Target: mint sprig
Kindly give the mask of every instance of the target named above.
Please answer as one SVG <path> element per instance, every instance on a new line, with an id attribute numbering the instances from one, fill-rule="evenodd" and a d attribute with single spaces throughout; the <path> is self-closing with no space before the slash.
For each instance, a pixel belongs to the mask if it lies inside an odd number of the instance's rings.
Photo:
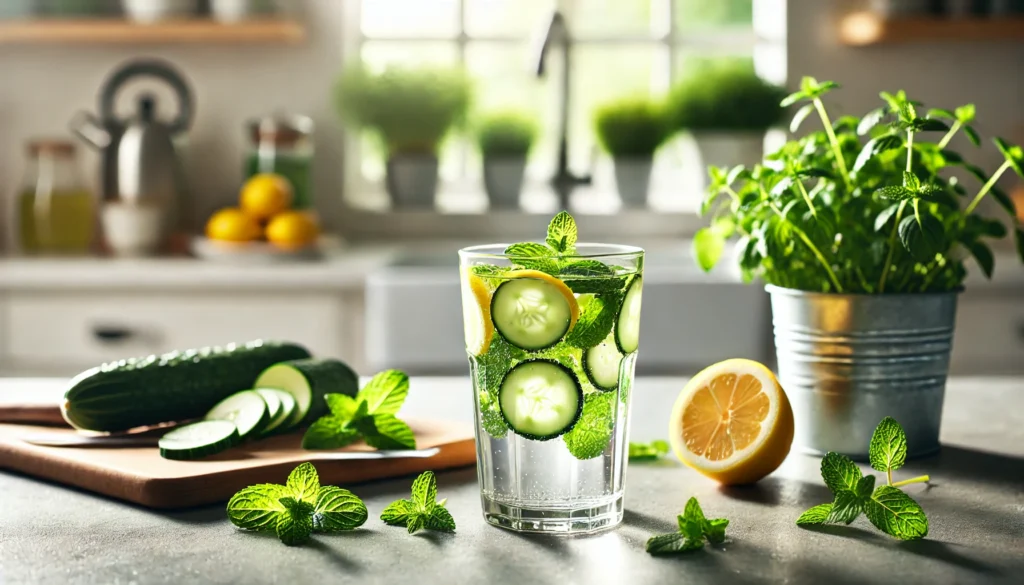
<path id="1" fill-rule="evenodd" d="M 628 459 L 630 463 L 637 462 L 658 460 L 670 451 L 670 446 L 666 441 L 660 440 L 656 440 L 649 443 L 630 442 L 628 449 Z"/>
<path id="2" fill-rule="evenodd" d="M 309 462 L 300 465 L 291 472 L 285 485 L 271 484 L 259 484 L 245 488 L 234 495 L 227 505 L 227 516 L 232 523 L 242 529 L 259 532 L 274 532 L 285 545 L 300 545 L 308 541 L 312 533 L 331 533 L 352 530 L 364 524 L 369 514 L 362 500 L 347 490 L 332 486 L 321 486 L 315 467 Z"/>
<path id="3" fill-rule="evenodd" d="M 449 511 L 445 508 L 446 500 L 436 501 L 437 495 L 436 477 L 432 471 L 425 471 L 413 483 L 411 491 L 411 499 L 404 499 L 398 500 L 387 506 L 381 515 L 381 520 L 390 525 L 399 526 L 405 526 L 410 534 L 422 529 L 426 529 L 444 532 L 454 532 L 456 528 L 455 522 Z"/>
<path id="4" fill-rule="evenodd" d="M 831 452 L 827 453 L 821 464 L 822 478 L 834 496 L 833 502 L 818 505 L 806 511 L 796 520 L 796 524 L 802 526 L 840 523 L 849 524 L 863 513 L 876 528 L 898 539 L 909 540 L 923 538 L 928 533 L 928 520 L 923 510 L 917 502 L 897 488 L 902 485 L 930 481 L 927 475 L 892 483 L 892 472 L 904 464 L 907 452 L 907 441 L 905 433 L 899 423 L 890 417 L 885 417 L 876 428 L 869 445 L 869 460 L 873 469 L 886 473 L 886 484 L 875 488 L 876 478 L 872 475 L 864 476 L 854 462 L 846 456 Z"/>
<path id="5" fill-rule="evenodd" d="M 721 544 L 725 539 L 725 531 L 730 521 L 723 518 L 707 519 L 695 497 L 691 497 L 688 501 L 682 514 L 677 517 L 679 532 L 653 536 L 646 542 L 646 551 L 654 556 L 676 554 L 703 548 L 705 539 L 712 544 Z"/>
<path id="6" fill-rule="evenodd" d="M 563 435 L 563 439 L 570 453 L 576 458 L 581 460 L 592 459 L 601 455 L 611 442 L 616 414 L 616 397 L 614 392 L 596 392 L 585 396 L 581 416 L 571 430 Z"/>
<path id="7" fill-rule="evenodd" d="M 341 394 L 328 394 L 324 397 L 330 412 L 313 423 L 303 437 L 302 448 L 312 450 L 337 449 L 348 445 L 361 438 L 369 445 L 377 449 L 416 449 L 415 436 L 407 424 L 395 416 L 406 399 L 409 388 L 408 376 L 400 370 L 385 370 L 376 375 L 353 397 Z"/>

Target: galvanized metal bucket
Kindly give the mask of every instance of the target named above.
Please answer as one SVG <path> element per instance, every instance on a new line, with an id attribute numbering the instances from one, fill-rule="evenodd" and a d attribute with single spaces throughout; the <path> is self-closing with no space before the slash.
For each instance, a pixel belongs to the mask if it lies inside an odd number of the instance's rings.
<path id="1" fill-rule="evenodd" d="M 863 459 L 867 457 L 869 441 L 876 424 L 887 415 L 897 419 L 908 435 L 909 456 L 922 456 L 938 450 L 940 421 L 951 352 L 958 292 L 915 294 L 871 295 L 815 293 L 769 286 L 780 380 L 794 409 L 796 445 L 806 451 L 821 453 L 832 451 Z"/>

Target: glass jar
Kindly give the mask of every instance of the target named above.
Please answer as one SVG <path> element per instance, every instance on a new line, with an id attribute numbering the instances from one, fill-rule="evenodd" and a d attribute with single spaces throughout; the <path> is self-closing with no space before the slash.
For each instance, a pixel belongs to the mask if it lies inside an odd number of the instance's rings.
<path id="1" fill-rule="evenodd" d="M 309 117 L 295 115 L 277 115 L 251 121 L 249 125 L 250 144 L 245 163 L 245 174 L 247 178 L 259 173 L 276 173 L 288 179 L 292 185 L 294 192 L 292 208 L 305 209 L 313 207 L 312 194 L 311 165 L 314 151 L 312 138 L 313 122 Z"/>
<path id="2" fill-rule="evenodd" d="M 96 204 L 93 194 L 82 181 L 77 164 L 75 145 L 69 141 L 53 140 L 38 140 L 28 143 L 28 162 L 18 200 L 18 212 L 21 246 L 24 253 L 83 254 L 90 252 L 95 232 L 95 214 Z"/>

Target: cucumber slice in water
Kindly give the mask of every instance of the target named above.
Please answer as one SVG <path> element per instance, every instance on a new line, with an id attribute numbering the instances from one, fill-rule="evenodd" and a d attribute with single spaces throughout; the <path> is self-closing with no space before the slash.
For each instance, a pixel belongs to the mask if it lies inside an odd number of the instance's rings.
<path id="1" fill-rule="evenodd" d="M 253 390 L 245 390 L 231 395 L 214 406 L 203 418 L 207 421 L 220 420 L 234 423 L 240 437 L 244 438 L 259 433 L 270 421 L 270 417 L 267 404 L 259 393 Z"/>
<path id="2" fill-rule="evenodd" d="M 296 403 L 294 397 L 289 393 L 285 391 L 273 388 L 258 388 L 254 390 L 264 399 L 272 413 L 271 418 L 267 425 L 261 430 L 261 435 L 265 436 L 270 434 L 275 431 L 284 430 L 282 424 L 289 420 L 295 408 Z M 276 403 L 276 412 L 273 408 Z"/>
<path id="3" fill-rule="evenodd" d="M 621 306 L 615 328 L 615 340 L 620 352 L 624 354 L 629 354 L 637 350 L 639 345 L 640 316 L 642 289 L 642 277 L 637 276 L 629 286 Z"/>
<path id="4" fill-rule="evenodd" d="M 335 359 L 310 358 L 283 362 L 271 366 L 261 373 L 253 386 L 261 388 L 275 388 L 290 393 L 295 400 L 296 406 L 290 418 L 282 424 L 282 430 L 311 423 L 328 412 L 324 396 L 328 393 L 341 393 L 354 397 L 358 391 L 358 376 L 344 363 Z"/>
<path id="5" fill-rule="evenodd" d="M 510 280 L 501 284 L 493 294 L 490 312 L 494 326 L 508 342 L 523 349 L 530 350 L 540 350 L 556 344 L 570 330 L 573 320 L 573 311 L 564 291 L 555 284 L 544 279 L 527 277 Z"/>
<path id="6" fill-rule="evenodd" d="M 191 460 L 206 457 L 227 450 L 242 441 L 237 428 L 233 422 L 222 420 L 208 420 L 194 423 L 173 429 L 159 439 L 158 444 L 161 456 L 167 459 L 180 460 Z"/>
<path id="7" fill-rule="evenodd" d="M 580 384 L 570 369 L 556 362 L 548 360 L 534 360 L 521 363 L 510 370 L 502 382 L 499 392 L 499 404 L 502 415 L 511 429 L 524 438 L 542 441 L 553 439 L 569 431 L 580 417 L 584 397 Z"/>
<path id="8" fill-rule="evenodd" d="M 592 384 L 600 390 L 612 391 L 618 387 L 620 367 L 623 357 L 614 343 L 606 341 L 587 349 L 583 354 L 583 368 Z"/>

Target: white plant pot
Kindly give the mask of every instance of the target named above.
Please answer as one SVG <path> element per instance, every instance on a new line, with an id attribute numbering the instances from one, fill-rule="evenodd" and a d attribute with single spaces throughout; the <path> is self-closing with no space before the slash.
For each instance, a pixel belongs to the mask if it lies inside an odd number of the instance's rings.
<path id="1" fill-rule="evenodd" d="M 702 163 L 700 168 L 705 168 L 709 166 L 730 167 L 742 164 L 749 168 L 762 161 L 764 148 L 764 132 L 697 132 L 693 134 L 700 154 Z"/>
<path id="2" fill-rule="evenodd" d="M 210 8 L 213 18 L 219 22 L 230 23 L 240 22 L 255 17 L 266 15 L 275 12 L 275 5 L 273 0 L 210 0 Z"/>
<path id="3" fill-rule="evenodd" d="M 123 10 L 128 18 L 136 22 L 149 24 L 171 19 L 194 17 L 198 11 L 198 0 L 122 0 Z"/>
<path id="4" fill-rule="evenodd" d="M 617 157 L 613 159 L 617 189 L 624 208 L 642 208 L 646 206 L 653 163 L 653 156 L 645 157 Z"/>
<path id="5" fill-rule="evenodd" d="M 386 186 L 394 207 L 399 208 L 433 208 L 438 180 L 438 160 L 436 156 L 430 155 L 416 155 L 400 154 L 393 155 L 388 159 L 386 167 Z"/>
<path id="6" fill-rule="evenodd" d="M 485 156 L 483 166 L 484 183 L 491 209 L 517 209 L 524 179 L 526 160 L 526 156 Z"/>

